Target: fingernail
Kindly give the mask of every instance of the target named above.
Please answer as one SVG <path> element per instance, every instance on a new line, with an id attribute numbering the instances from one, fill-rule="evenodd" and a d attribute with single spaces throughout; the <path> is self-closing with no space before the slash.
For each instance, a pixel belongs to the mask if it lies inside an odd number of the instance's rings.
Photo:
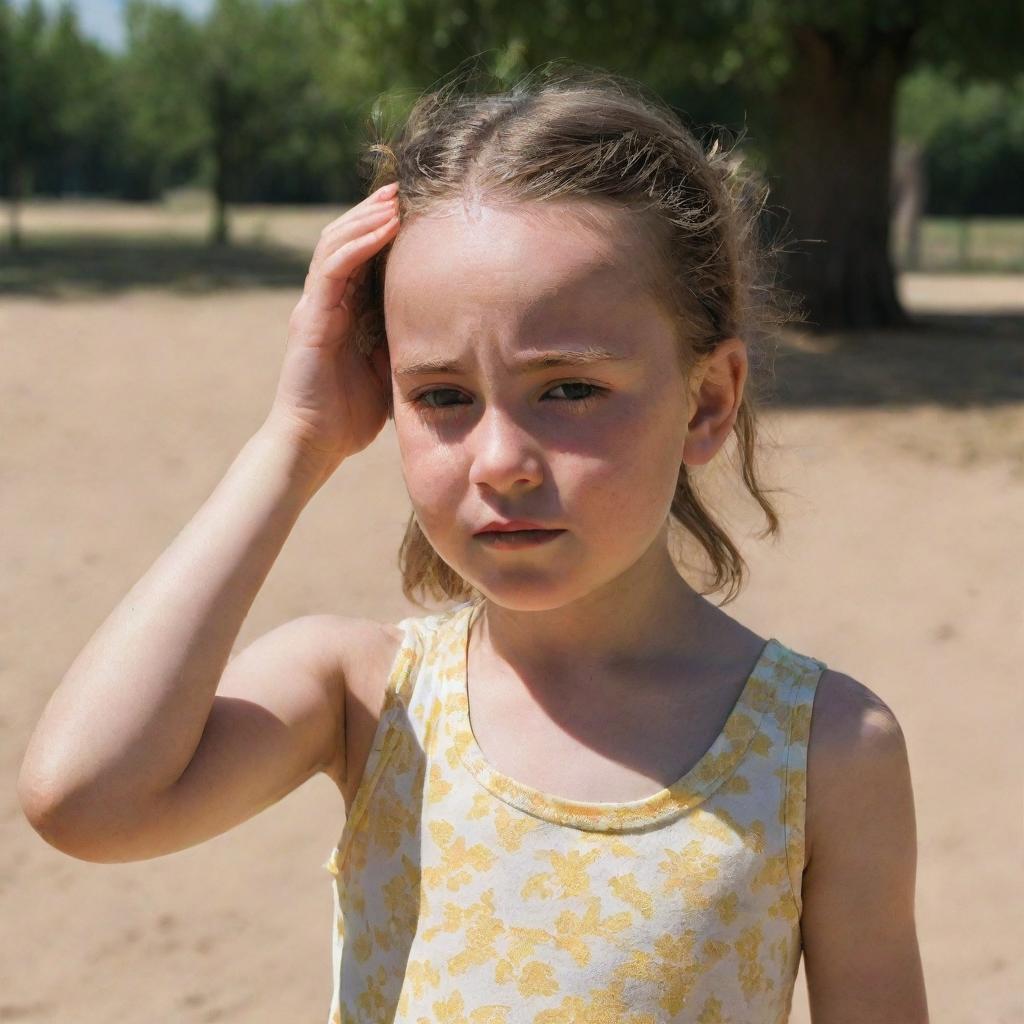
<path id="1" fill-rule="evenodd" d="M 398 189 L 398 182 L 393 182 L 384 186 L 378 190 L 378 195 L 385 196 L 393 195 Z"/>

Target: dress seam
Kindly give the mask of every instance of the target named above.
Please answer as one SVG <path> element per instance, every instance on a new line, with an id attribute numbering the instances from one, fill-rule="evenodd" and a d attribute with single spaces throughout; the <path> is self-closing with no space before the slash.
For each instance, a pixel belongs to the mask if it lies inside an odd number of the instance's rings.
<path id="1" fill-rule="evenodd" d="M 606 817 L 631 813 L 637 816 L 620 825 L 610 824 L 607 820 L 591 821 L 576 817 L 571 809 L 545 807 L 551 813 L 542 813 L 530 806 L 531 788 L 516 781 L 516 797 L 503 792 L 499 782 L 502 777 L 485 759 L 476 746 L 468 742 L 458 749 L 459 760 L 476 785 L 507 806 L 556 827 L 608 834 L 645 833 L 668 827 L 709 800 L 744 764 L 757 737 L 763 733 L 766 709 L 749 706 L 744 709 L 752 721 L 753 727 L 742 749 L 735 751 L 735 758 L 731 766 L 709 781 L 698 781 L 690 790 L 690 800 L 672 797 L 672 785 L 661 791 L 658 809 L 645 808 L 628 812 L 617 806 L 604 813 Z M 683 777 L 688 777 L 711 752 L 725 733 L 729 719 L 712 744 Z M 468 733 L 472 730 L 468 713 L 460 709 L 457 714 Z M 764 647 L 759 664 L 773 644 L 783 646 L 771 639 Z M 731 718 L 740 706 L 738 701 L 727 718 Z M 540 793 L 549 806 L 552 797 Z M 463 688 L 466 681 L 459 675 Z"/>
<path id="2" fill-rule="evenodd" d="M 787 740 L 783 796 L 783 811 L 784 847 L 786 858 L 788 889 L 799 920 L 803 913 L 802 884 L 798 893 L 797 879 L 802 879 L 803 863 L 794 863 L 789 835 L 799 836 L 798 843 L 801 862 L 806 849 L 807 754 L 809 749 L 809 735 L 800 739 L 804 746 L 803 784 L 800 793 L 799 808 L 794 806 L 796 802 L 791 799 L 792 763 L 795 725 L 798 708 L 804 704 L 802 692 L 812 665 L 817 670 L 819 679 L 826 666 L 815 659 L 806 658 L 790 652 L 797 662 L 798 667 L 789 689 L 787 724 Z M 791 811 L 802 813 L 803 821 L 799 830 L 791 817 Z M 814 692 L 817 684 L 816 680 L 809 688 L 812 708 Z"/>
<path id="3" fill-rule="evenodd" d="M 802 900 L 795 889 L 790 842 L 791 824 L 790 817 L 791 801 L 790 796 L 791 774 L 791 762 L 793 746 L 793 733 L 801 676 L 798 671 L 789 685 L 787 696 L 786 758 L 782 798 L 783 802 L 783 839 L 787 870 L 787 887 L 799 920 L 802 915 Z"/>

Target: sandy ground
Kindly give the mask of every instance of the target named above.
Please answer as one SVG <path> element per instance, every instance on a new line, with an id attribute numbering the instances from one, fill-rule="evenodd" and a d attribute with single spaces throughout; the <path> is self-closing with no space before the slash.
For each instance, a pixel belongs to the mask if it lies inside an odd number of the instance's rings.
<path id="1" fill-rule="evenodd" d="M 258 265 L 253 287 L 234 279 L 209 288 L 159 288 L 137 253 L 120 266 L 133 287 L 118 287 L 77 264 L 67 293 L 52 290 L 53 265 L 20 263 L 0 297 L 2 532 L 2 729 L 0 1022 L 321 1022 L 330 997 L 330 879 L 322 864 L 341 831 L 344 807 L 331 782 L 320 776 L 233 832 L 180 854 L 125 866 L 81 863 L 46 846 L 18 812 L 14 783 L 28 737 L 48 696 L 91 633 L 200 506 L 265 413 L 276 380 L 287 317 L 301 287 L 303 261 L 276 268 L 292 285 L 272 288 Z M 1024 776 L 1021 730 L 1022 607 L 1019 567 L 1024 520 L 1024 281 L 916 277 L 901 283 L 909 305 L 929 318 L 930 330 L 849 340 L 794 337 L 775 361 L 779 396 L 766 412 L 766 475 L 780 487 L 785 534 L 774 546 L 751 536 L 757 522 L 724 482 L 718 487 L 751 568 L 751 583 L 729 610 L 748 625 L 863 681 L 892 706 L 907 736 L 915 788 L 919 835 L 918 925 L 933 1024 L 1024 1023 L 1021 781 Z M 391 426 L 368 450 L 344 465 L 316 497 L 296 527 L 242 629 L 236 649 L 282 621 L 311 612 L 333 611 L 393 621 L 416 610 L 400 594 L 395 558 L 408 510 Z M 791 1020 L 808 1022 L 802 970 Z"/>

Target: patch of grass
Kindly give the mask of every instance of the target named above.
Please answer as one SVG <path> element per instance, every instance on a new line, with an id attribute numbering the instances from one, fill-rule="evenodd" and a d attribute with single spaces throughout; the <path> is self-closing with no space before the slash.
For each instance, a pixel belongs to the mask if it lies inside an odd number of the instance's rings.
<path id="1" fill-rule="evenodd" d="M 911 268 L 906 265 L 906 245 L 895 245 L 895 257 L 899 268 L 930 272 L 1024 273 L 1024 218 L 957 218 L 935 217 L 923 219 L 921 227 L 921 253 L 919 266 Z"/>

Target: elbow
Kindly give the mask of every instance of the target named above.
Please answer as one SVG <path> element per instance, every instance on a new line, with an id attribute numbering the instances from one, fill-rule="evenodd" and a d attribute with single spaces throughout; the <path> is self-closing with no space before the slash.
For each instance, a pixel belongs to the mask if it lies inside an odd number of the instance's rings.
<path id="1" fill-rule="evenodd" d="M 23 762 L 17 781 L 17 797 L 22 813 L 34 830 L 49 842 L 48 836 L 52 833 L 58 802 L 53 796 L 51 788 L 43 784 L 38 773 L 32 770 L 27 762 Z"/>
<path id="2" fill-rule="evenodd" d="M 62 775 L 47 744 L 39 742 L 39 737 L 35 734 L 22 761 L 17 781 L 17 798 L 22 813 L 35 832 L 56 849 L 65 852 L 63 840 L 69 800 L 64 788 L 60 784 Z"/>
<path id="3" fill-rule="evenodd" d="M 18 780 L 17 794 L 22 813 L 35 832 L 49 845 L 58 851 L 74 857 L 79 856 L 74 847 L 71 835 L 66 823 L 66 815 L 62 809 L 60 801 L 53 798 L 45 791 L 35 785 L 33 779 L 23 771 Z"/>
<path id="4" fill-rule="evenodd" d="M 49 811 L 34 810 L 30 812 L 23 808 L 26 818 L 33 829 L 47 844 L 59 852 L 78 860 L 94 863 L 120 863 L 138 858 L 122 855 L 119 847 L 113 841 L 113 836 L 86 830 L 76 825 L 57 809 Z"/>
<path id="5" fill-rule="evenodd" d="M 75 859 L 96 863 L 113 863 L 120 859 L 113 854 L 114 848 L 109 829 L 97 829 L 85 825 L 81 806 L 76 810 L 73 801 L 55 796 L 53 790 L 39 783 L 38 778 L 23 767 L 18 779 L 17 794 L 22 813 L 35 832 L 52 848 Z"/>
<path id="6" fill-rule="evenodd" d="M 23 815 L 36 833 L 49 845 L 60 852 L 77 858 L 79 855 L 73 844 L 73 833 L 67 828 L 66 817 L 61 808 L 59 801 L 51 800 L 19 779 L 18 796 Z"/>

